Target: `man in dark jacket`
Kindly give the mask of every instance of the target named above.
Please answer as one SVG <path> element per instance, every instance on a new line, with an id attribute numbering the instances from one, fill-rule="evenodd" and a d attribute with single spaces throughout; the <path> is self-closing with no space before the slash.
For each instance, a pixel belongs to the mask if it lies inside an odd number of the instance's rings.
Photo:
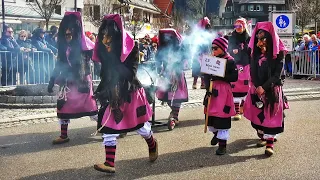
<path id="1" fill-rule="evenodd" d="M 38 28 L 34 30 L 32 38 L 32 44 L 37 50 L 42 52 L 40 52 L 35 54 L 35 60 L 34 67 L 35 65 L 36 76 L 40 77 L 35 79 L 41 82 L 36 82 L 39 83 L 45 83 L 49 82 L 49 78 L 52 73 L 53 67 L 54 69 L 55 59 L 55 55 L 57 52 L 57 48 L 51 45 L 46 41 L 44 37 L 45 33 L 44 29 L 40 28 Z"/>
<path id="2" fill-rule="evenodd" d="M 4 26 L 5 31 L 1 39 L 1 43 L 9 52 L 1 54 L 1 64 L 2 62 L 1 70 L 2 74 L 1 79 L 1 84 L 2 86 L 11 85 L 15 85 L 16 83 L 17 63 L 18 57 L 18 53 L 19 53 L 24 50 L 24 48 L 19 46 L 13 36 L 14 36 L 14 32 L 12 28 L 8 26 Z"/>
<path id="3" fill-rule="evenodd" d="M 46 35 L 45 40 L 51 45 L 56 48 L 57 48 L 57 43 L 56 39 L 58 31 L 58 27 L 56 26 L 52 26 L 51 25 L 50 30 L 48 35 Z"/>

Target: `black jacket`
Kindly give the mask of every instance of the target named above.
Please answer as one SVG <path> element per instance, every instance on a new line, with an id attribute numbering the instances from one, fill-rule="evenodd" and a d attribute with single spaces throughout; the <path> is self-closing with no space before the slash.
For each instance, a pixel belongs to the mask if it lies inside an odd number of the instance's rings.
<path id="1" fill-rule="evenodd" d="M 241 34 L 238 33 L 234 31 L 230 37 L 229 38 L 228 51 L 230 54 L 234 59 L 236 64 L 245 66 L 249 64 L 250 64 L 250 51 L 248 47 L 249 41 L 250 41 L 250 37 L 248 33 L 246 31 Z M 232 53 L 234 49 L 238 49 L 238 53 L 236 54 Z"/>

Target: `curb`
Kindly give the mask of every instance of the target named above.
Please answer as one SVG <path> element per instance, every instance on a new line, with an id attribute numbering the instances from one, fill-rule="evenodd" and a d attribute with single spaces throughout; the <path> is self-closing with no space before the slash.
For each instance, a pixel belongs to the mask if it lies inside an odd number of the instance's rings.
<path id="1" fill-rule="evenodd" d="M 50 118 L 56 117 L 58 115 L 55 113 L 49 113 L 45 114 L 40 114 L 34 115 L 24 116 L 12 118 L 8 118 L 2 119 L 0 120 L 0 124 L 5 123 L 19 122 L 24 121 L 33 120 L 37 119 Z"/>
<path id="2" fill-rule="evenodd" d="M 0 108 L 7 109 L 32 109 L 49 108 L 54 108 L 56 107 L 56 103 L 44 104 L 10 104 L 0 103 Z"/>
<path id="3" fill-rule="evenodd" d="M 12 104 L 45 104 L 56 103 L 57 99 L 57 97 L 55 96 L 15 96 L 5 95 L 1 95 L 0 98 L 0 103 L 3 104 L 7 104 L 5 103 Z"/>

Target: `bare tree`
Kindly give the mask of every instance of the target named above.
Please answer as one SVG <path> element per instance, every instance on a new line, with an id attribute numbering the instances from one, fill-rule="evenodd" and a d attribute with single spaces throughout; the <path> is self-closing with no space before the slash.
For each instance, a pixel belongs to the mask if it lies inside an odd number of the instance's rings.
<path id="1" fill-rule="evenodd" d="M 27 3 L 28 5 L 29 6 L 43 18 L 45 19 L 46 26 L 46 30 L 50 29 L 49 28 L 49 22 L 53 14 L 54 14 L 57 7 L 58 6 L 62 4 L 63 4 L 64 0 L 35 0 L 32 2 Z"/>
<path id="2" fill-rule="evenodd" d="M 310 13 L 311 18 L 310 16 L 310 18 L 314 21 L 315 25 L 315 33 L 317 33 L 317 21 L 319 20 L 320 16 L 320 4 L 319 0 L 310 0 L 309 5 L 310 11 L 309 9 Z"/>
<path id="3" fill-rule="evenodd" d="M 117 0 L 86 0 L 84 6 L 83 12 L 84 18 L 85 20 L 91 22 L 94 26 L 99 27 L 104 14 L 108 14 L 112 13 L 113 7 L 114 9 L 114 4 L 116 4 Z"/>
<path id="4" fill-rule="evenodd" d="M 310 21 L 311 17 L 310 6 L 310 2 L 314 0 L 292 0 L 290 3 L 292 3 L 291 6 L 292 10 L 296 12 L 297 21 L 298 23 L 296 24 L 300 25 L 303 34 L 303 32 L 305 27 Z M 318 0 L 315 0 L 316 1 Z"/>

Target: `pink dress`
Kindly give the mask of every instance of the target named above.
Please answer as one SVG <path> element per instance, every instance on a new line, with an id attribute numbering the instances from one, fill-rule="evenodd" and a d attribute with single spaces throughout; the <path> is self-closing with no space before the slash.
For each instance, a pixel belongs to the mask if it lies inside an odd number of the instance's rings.
<path id="1" fill-rule="evenodd" d="M 120 109 L 123 115 L 123 116 L 120 122 L 118 124 L 114 117 L 114 113 L 111 111 L 109 106 L 107 106 L 103 115 L 102 121 L 101 124 L 105 127 L 103 130 L 104 133 L 108 132 L 109 134 L 116 133 L 127 132 L 135 130 L 141 128 L 144 124 L 145 122 L 149 121 L 153 113 L 151 108 L 147 100 L 145 92 L 143 88 L 141 88 L 131 93 L 131 101 L 130 103 L 126 102 L 120 106 Z"/>
<path id="2" fill-rule="evenodd" d="M 250 72 L 250 65 L 242 66 L 244 65 L 237 65 L 238 73 L 238 80 L 236 82 L 232 82 L 231 84 L 232 88 L 232 92 L 237 93 L 247 93 L 249 90 Z"/>
<path id="3" fill-rule="evenodd" d="M 230 83 L 237 81 L 238 77 L 238 72 L 234 61 L 232 57 L 228 54 L 223 58 L 227 59 L 226 74 L 224 78 L 209 75 L 205 74 L 204 76 L 206 88 L 208 92 L 208 90 L 210 85 L 210 81 L 213 80 L 213 85 L 212 94 L 208 97 L 207 93 L 204 101 L 205 108 L 204 106 L 204 110 L 205 116 L 208 110 L 208 126 L 214 127 L 216 129 L 231 129 L 231 117 L 236 114 L 231 85 Z M 209 106 L 207 105 L 210 97 L 210 102 Z"/>
<path id="4" fill-rule="evenodd" d="M 79 86 L 73 81 L 66 79 L 66 84 L 62 84 L 60 88 L 59 95 L 58 93 L 57 115 L 59 119 L 71 119 L 80 118 L 86 116 L 92 116 L 97 114 L 98 110 L 97 105 L 95 99 L 93 99 L 93 91 L 92 80 L 91 75 L 88 75 L 84 78 L 86 78 L 86 82 L 88 83 L 89 91 L 87 92 L 79 92 Z M 70 48 L 68 48 L 66 53 L 69 66 L 71 67 L 71 63 L 68 59 L 70 51 Z M 61 83 L 61 78 L 63 79 L 66 77 L 57 77 L 56 79 L 56 83 L 59 84 Z"/>

